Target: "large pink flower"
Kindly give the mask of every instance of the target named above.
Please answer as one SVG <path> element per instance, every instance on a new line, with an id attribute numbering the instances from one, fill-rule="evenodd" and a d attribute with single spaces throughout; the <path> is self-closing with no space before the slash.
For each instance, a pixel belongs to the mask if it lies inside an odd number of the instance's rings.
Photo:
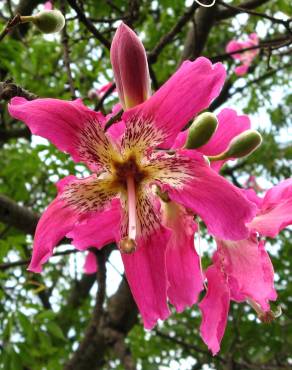
<path id="1" fill-rule="evenodd" d="M 287 226 L 292 224 L 292 178 L 285 180 L 268 190 L 259 206 L 258 212 L 255 218 L 248 224 L 249 228 L 256 231 L 263 236 L 274 237 L 283 229 Z"/>
<path id="2" fill-rule="evenodd" d="M 30 102 L 23 98 L 13 98 L 9 106 L 9 111 L 12 116 L 25 122 L 33 133 L 47 138 L 59 149 L 71 155 L 74 161 L 85 163 L 92 171 L 92 175 L 81 180 L 70 175 L 58 183 L 58 195 L 43 214 L 37 227 L 34 242 L 33 254 L 29 269 L 38 272 L 52 254 L 54 246 L 65 236 L 70 237 L 77 248 L 84 249 L 93 246 L 100 248 L 111 242 L 116 242 L 121 250 L 127 279 L 147 329 L 153 327 L 158 319 L 165 319 L 169 314 L 167 298 L 180 310 L 194 303 L 201 288 L 201 278 L 198 272 L 198 259 L 192 247 L 192 236 L 195 226 L 188 218 L 189 228 L 178 229 L 172 219 L 161 215 L 161 208 L 171 206 L 163 203 L 174 202 L 186 221 L 188 217 L 184 207 L 201 217 L 212 235 L 222 239 L 239 240 L 248 237 L 248 228 L 244 225 L 253 218 L 256 208 L 240 191 L 210 168 L 200 153 L 179 149 L 172 154 L 160 149 L 169 147 L 183 127 L 218 95 L 225 79 L 225 71 L 221 63 L 213 65 L 205 58 L 199 58 L 193 62 L 185 62 L 175 74 L 148 100 L 124 112 L 121 123 L 112 126 L 110 133 L 104 131 L 104 116 L 85 107 L 79 100 L 71 102 L 54 99 L 38 99 Z M 193 262 L 192 271 L 199 276 L 194 282 L 188 271 L 172 267 L 175 259 L 181 267 L 190 258 Z M 135 100 L 135 89 L 131 89 L 129 101 L 128 84 L 122 84 L 124 102 Z M 117 32 L 128 32 L 123 25 Z M 119 78 L 123 79 L 124 71 L 119 71 Z M 180 292 L 177 284 L 178 280 L 182 285 Z M 136 89 L 142 89 L 139 83 Z M 124 63 L 120 68 L 126 68 Z"/>
<path id="3" fill-rule="evenodd" d="M 292 179 L 287 179 L 267 191 L 263 199 L 259 198 L 253 189 L 244 190 L 246 197 L 256 204 L 258 208 L 257 216 L 248 225 L 250 232 L 250 237 L 241 241 L 216 240 L 218 248 L 213 257 L 213 265 L 207 269 L 206 274 L 208 282 L 208 292 L 200 304 L 203 317 L 201 328 L 202 338 L 214 354 L 218 353 L 227 321 L 230 299 L 239 302 L 248 301 L 256 311 L 262 321 L 272 319 L 274 314 L 270 310 L 269 301 L 277 298 L 273 283 L 274 272 L 271 261 L 264 247 L 264 242 L 257 237 L 256 232 L 261 236 L 275 237 L 285 227 L 292 224 Z"/>
<path id="4" fill-rule="evenodd" d="M 265 315 L 270 309 L 269 300 L 275 300 L 277 296 L 273 283 L 273 278 L 274 274 L 272 264 L 268 255 L 264 247 L 264 243 L 258 241 L 256 235 L 251 235 L 248 239 L 237 242 L 217 240 L 217 250 L 213 257 L 213 265 L 208 268 L 206 272 L 206 276 L 208 281 L 208 292 L 200 303 L 199 306 L 202 312 L 201 336 L 214 355 L 220 350 L 220 343 L 224 333 L 227 322 L 230 300 L 241 302 L 247 301 L 257 308 L 258 313 L 262 315 L 261 319 L 264 319 Z"/>
<path id="5" fill-rule="evenodd" d="M 241 65 L 235 68 L 235 72 L 238 76 L 242 76 L 246 74 L 253 60 L 259 53 L 259 49 L 254 49 L 239 53 L 235 53 L 231 55 L 232 58 L 241 62 Z M 242 41 L 232 40 L 227 44 L 226 49 L 226 53 L 231 53 L 259 45 L 259 39 L 257 33 L 251 33 L 246 41 Z"/>

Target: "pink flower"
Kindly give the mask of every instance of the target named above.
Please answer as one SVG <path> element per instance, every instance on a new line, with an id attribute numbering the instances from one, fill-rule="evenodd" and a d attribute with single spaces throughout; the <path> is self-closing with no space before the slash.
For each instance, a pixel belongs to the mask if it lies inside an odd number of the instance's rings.
<path id="1" fill-rule="evenodd" d="M 256 231 L 261 235 L 270 237 L 274 238 L 279 232 L 287 226 L 292 224 L 292 179 L 290 178 L 281 182 L 267 191 L 259 207 L 258 212 L 256 216 L 248 225 L 249 229 Z"/>
<path id="2" fill-rule="evenodd" d="M 235 72 L 238 76 L 242 76 L 246 74 L 254 58 L 258 55 L 259 51 L 258 49 L 253 49 L 240 53 L 236 53 L 231 55 L 232 58 L 241 62 L 241 65 L 235 68 Z M 256 33 L 251 33 L 246 41 L 242 41 L 232 40 L 227 44 L 226 49 L 226 53 L 231 53 L 255 46 L 259 45 L 259 39 Z"/>
<path id="3" fill-rule="evenodd" d="M 53 8 L 53 2 L 51 1 L 46 1 L 44 5 L 44 9 L 47 10 L 52 10 Z"/>
<path id="4" fill-rule="evenodd" d="M 86 256 L 85 262 L 83 268 L 85 274 L 92 274 L 97 272 L 98 268 L 96 255 L 93 252 L 89 251 Z"/>
<path id="5" fill-rule="evenodd" d="M 208 282 L 208 292 L 199 305 L 203 316 L 201 327 L 202 338 L 215 355 L 220 349 L 220 343 L 223 336 L 227 321 L 230 300 L 238 302 L 247 301 L 256 311 L 262 321 L 272 320 L 275 316 L 270 310 L 269 301 L 278 298 L 273 283 L 274 272 L 271 261 L 264 247 L 264 242 L 258 239 L 256 232 L 263 236 L 275 237 L 284 227 L 292 224 L 292 179 L 287 179 L 269 190 L 263 199 L 258 198 L 253 189 L 244 190 L 245 195 L 258 206 L 257 216 L 247 225 L 250 229 L 250 237 L 241 241 L 216 240 L 218 248 L 213 257 L 213 265 L 207 269 L 206 274 Z"/>
<path id="6" fill-rule="evenodd" d="M 182 128 L 199 112 L 207 107 L 220 92 L 225 78 L 225 70 L 221 63 L 212 65 L 207 58 L 199 58 L 193 62 L 185 62 L 173 76 L 149 99 L 125 112 L 120 123 L 112 126 L 108 133 L 104 131 L 104 116 L 84 106 L 80 100 L 70 102 L 54 99 L 39 99 L 31 101 L 18 97 L 11 100 L 9 111 L 12 116 L 25 122 L 33 133 L 47 138 L 59 149 L 71 155 L 74 161 L 84 163 L 92 170 L 92 175 L 82 180 L 70 175 L 57 183 L 58 195 L 43 214 L 38 224 L 34 240 L 33 256 L 29 267 L 31 271 L 40 272 L 43 265 L 52 254 L 54 246 L 65 236 L 70 237 L 75 248 L 86 249 L 93 246 L 99 249 L 111 242 L 116 242 L 121 252 L 127 278 L 132 292 L 140 311 L 146 328 L 152 328 L 159 319 L 165 319 L 169 314 L 167 296 L 179 311 L 195 302 L 202 284 L 198 266 L 198 257 L 193 249 L 192 235 L 196 227 L 186 209 L 200 216 L 206 224 L 210 233 L 220 239 L 239 240 L 248 237 L 248 228 L 244 225 L 254 217 L 256 207 L 237 189 L 208 166 L 200 152 L 179 149 L 171 153 L 159 149 L 169 148 Z M 127 60 L 122 60 L 123 56 L 129 58 L 129 50 L 124 54 L 123 45 L 112 44 L 112 55 L 116 56 L 115 47 L 123 49 L 117 57 L 121 62 L 120 67 L 114 67 L 115 77 L 122 102 L 133 102 L 140 94 L 143 84 L 135 83 L 130 90 L 128 75 L 123 73 L 127 68 Z M 121 38 L 120 42 L 131 48 L 131 41 Z M 144 79 L 145 74 L 140 75 L 135 75 L 136 79 Z M 186 229 L 181 228 L 183 220 L 188 224 Z M 194 275 L 185 267 L 186 263 Z M 129 35 L 127 28 L 125 35 Z"/>
<path id="7" fill-rule="evenodd" d="M 269 300 L 275 300 L 277 296 L 273 283 L 273 278 L 274 274 L 272 264 L 268 255 L 264 247 L 264 243 L 258 241 L 256 235 L 251 234 L 250 238 L 237 242 L 217 240 L 217 250 L 213 257 L 213 265 L 208 268 L 206 272 L 206 276 L 208 281 L 208 289 L 207 293 L 199 305 L 203 317 L 200 329 L 202 338 L 214 355 L 220 350 L 220 343 L 224 333 L 227 322 L 230 300 L 238 302 L 250 301 L 262 316 L 262 320 L 265 316 L 265 312 L 270 312 Z"/>
<path id="8" fill-rule="evenodd" d="M 92 100 L 96 99 L 96 98 L 100 99 L 112 88 L 113 84 L 113 82 L 109 82 L 101 87 L 102 88 L 96 89 L 90 89 L 88 92 L 88 98 Z"/>

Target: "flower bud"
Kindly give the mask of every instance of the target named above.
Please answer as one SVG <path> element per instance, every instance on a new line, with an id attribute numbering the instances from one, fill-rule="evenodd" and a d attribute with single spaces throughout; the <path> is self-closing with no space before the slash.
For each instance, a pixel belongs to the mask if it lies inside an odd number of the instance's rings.
<path id="1" fill-rule="evenodd" d="M 190 127 L 188 137 L 185 146 L 186 149 L 195 149 L 207 143 L 215 132 L 217 128 L 218 122 L 214 113 L 206 112 L 201 114 L 195 119 Z"/>
<path id="2" fill-rule="evenodd" d="M 250 154 L 254 151 L 261 145 L 262 139 L 260 133 L 254 130 L 246 130 L 231 140 L 227 149 L 222 153 L 216 156 L 207 157 L 212 161 L 232 158 L 240 158 L 246 156 Z"/>
<path id="3" fill-rule="evenodd" d="M 45 10 L 33 16 L 21 16 L 21 23 L 32 22 L 41 32 L 46 33 L 53 33 L 61 31 L 65 24 L 65 19 L 62 13 L 58 10 Z"/>
<path id="4" fill-rule="evenodd" d="M 110 56 L 120 101 L 124 109 L 128 109 L 137 105 L 145 101 L 150 95 L 150 82 L 148 66 L 146 54 L 143 44 L 132 30 L 128 26 L 123 23 L 121 23 L 116 32 L 111 45 Z"/>

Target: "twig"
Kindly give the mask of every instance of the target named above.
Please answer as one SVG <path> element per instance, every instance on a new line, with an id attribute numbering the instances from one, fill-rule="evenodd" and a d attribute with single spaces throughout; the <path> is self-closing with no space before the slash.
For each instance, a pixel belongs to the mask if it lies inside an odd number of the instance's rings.
<path id="1" fill-rule="evenodd" d="M 9 20 L 3 30 L 1 31 L 0 36 L 0 41 L 2 41 L 7 34 L 15 27 L 19 24 L 21 23 L 21 18 L 19 14 L 18 14 L 13 17 L 13 18 Z"/>
<path id="2" fill-rule="evenodd" d="M 273 50 L 279 49 L 292 43 L 292 37 L 290 36 L 286 36 L 284 37 L 280 37 L 280 38 L 263 41 L 257 45 L 255 45 L 250 47 L 239 49 L 228 53 L 220 54 L 209 58 L 214 63 L 226 59 L 235 54 L 238 54 L 243 53 L 247 51 L 259 49 L 265 49 L 265 48 Z"/>
<path id="3" fill-rule="evenodd" d="M 188 343 L 176 337 L 169 336 L 168 334 L 162 332 L 158 329 L 155 329 L 155 333 L 162 338 L 173 342 L 189 350 L 190 350 L 207 355 L 208 357 L 209 355 L 209 351 L 207 350 L 201 349 L 200 347 L 193 344 Z M 225 362 L 221 357 L 217 357 L 221 362 Z"/>
<path id="4" fill-rule="evenodd" d="M 196 2 L 195 0 L 192 5 L 186 10 L 178 20 L 176 24 L 172 27 L 170 31 L 163 36 L 161 38 L 157 44 L 154 48 L 148 55 L 148 62 L 151 64 L 156 62 L 158 57 L 160 53 L 164 48 L 164 47 L 172 41 L 176 34 L 178 34 L 183 27 L 189 20 L 193 15 L 195 11 L 199 6 Z"/>
<path id="5" fill-rule="evenodd" d="M 72 99 L 76 98 L 75 92 L 74 81 L 73 81 L 71 68 L 70 61 L 69 38 L 68 36 L 66 22 L 62 31 L 62 36 L 63 52 L 63 56 L 64 64 L 66 69 L 68 80 L 70 92 Z M 62 0 L 61 3 L 61 10 L 64 15 L 66 11 L 64 0 Z"/>
<path id="6" fill-rule="evenodd" d="M 95 37 L 98 40 L 108 49 L 110 49 L 110 43 L 96 28 L 89 18 L 87 18 L 82 10 L 77 3 L 76 0 L 67 0 L 69 4 L 75 11 L 76 12 L 79 19 L 86 27 Z"/>
<path id="7" fill-rule="evenodd" d="M 116 84 L 114 82 L 111 87 L 106 91 L 102 97 L 97 103 L 94 110 L 97 111 L 101 110 L 104 102 L 111 94 L 115 89 L 116 88 Z"/>
<path id="8" fill-rule="evenodd" d="M 292 33 L 292 31 L 290 27 L 290 24 L 292 20 L 292 18 L 285 20 L 273 17 L 266 14 L 261 13 L 251 10 L 228 4 L 224 3 L 222 0 L 218 0 L 217 3 L 229 9 L 237 10 L 239 12 L 244 12 L 249 14 L 267 19 L 274 23 L 280 24 L 284 26 L 291 35 Z"/>
<path id="9" fill-rule="evenodd" d="M 38 96 L 34 94 L 14 83 L 13 83 L 11 79 L 10 79 L 3 82 L 0 82 L 0 100 L 9 100 L 13 97 L 17 96 L 24 97 L 29 100 L 33 100 L 37 98 Z"/>
<path id="10" fill-rule="evenodd" d="M 22 260 L 0 264 L 0 270 L 4 270 L 12 268 L 12 267 L 23 266 L 27 265 L 30 261 L 30 259 L 25 259 L 27 260 Z M 69 249 L 71 250 L 66 250 L 62 252 L 57 252 L 50 257 L 56 257 L 60 256 L 67 255 L 80 252 L 80 250 L 74 249 Z"/>
<path id="11" fill-rule="evenodd" d="M 123 112 L 123 109 L 120 109 L 119 111 L 106 122 L 104 130 L 107 131 L 110 127 L 113 124 L 119 120 L 120 120 L 121 117 Z"/>

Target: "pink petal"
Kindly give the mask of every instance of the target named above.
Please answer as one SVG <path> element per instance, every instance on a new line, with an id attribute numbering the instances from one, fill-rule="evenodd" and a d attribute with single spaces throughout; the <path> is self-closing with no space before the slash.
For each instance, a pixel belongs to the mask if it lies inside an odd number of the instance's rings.
<path id="1" fill-rule="evenodd" d="M 230 142 L 233 138 L 246 130 L 250 129 L 251 125 L 249 117 L 246 115 L 238 115 L 236 111 L 228 108 L 224 108 L 217 116 L 218 120 L 218 126 L 216 131 L 209 142 L 198 149 L 198 151 L 207 156 L 214 156 L 224 152 L 227 148 Z M 226 161 L 216 161 L 211 163 L 211 166 L 214 170 L 219 171 Z"/>
<path id="2" fill-rule="evenodd" d="M 210 233 L 223 239 L 232 240 L 238 240 L 246 238 L 249 232 L 245 224 L 254 217 L 256 210 L 256 206 L 245 198 L 239 189 L 234 186 L 208 166 L 205 161 L 198 159 L 197 154 L 192 151 L 181 151 L 182 156 L 176 156 L 172 161 L 172 167 L 180 167 L 183 174 L 182 184 L 178 186 L 172 187 L 171 183 L 171 179 L 160 178 L 162 189 L 167 191 L 170 198 L 174 201 L 185 206 L 201 217 L 206 224 Z M 165 169 L 169 164 L 169 160 L 165 164 Z M 164 161 L 160 158 L 162 167 Z M 188 178 L 184 178 L 187 171 Z"/>
<path id="3" fill-rule="evenodd" d="M 123 119 L 134 124 L 138 119 L 153 123 L 157 129 L 161 130 L 166 138 L 163 143 L 163 148 L 170 148 L 176 136 L 187 123 L 191 119 L 202 110 L 208 107 L 211 102 L 219 93 L 224 83 L 226 74 L 224 66 L 220 63 L 212 64 L 207 58 L 201 57 L 192 62 L 188 61 L 183 63 L 176 73 L 150 98 L 145 102 L 123 114 Z"/>
<path id="4" fill-rule="evenodd" d="M 171 145 L 171 149 L 176 149 L 183 148 L 186 142 L 188 135 L 189 131 L 188 129 L 179 133 L 176 137 L 172 146 Z"/>
<path id="5" fill-rule="evenodd" d="M 222 267 L 227 276 L 231 292 L 231 298 L 237 302 L 241 302 L 250 299 L 255 301 L 265 310 L 269 310 L 269 300 L 275 300 L 277 296 L 273 283 L 274 273 L 272 264 L 263 244 L 258 242 L 257 238 L 254 234 L 250 238 L 236 242 L 229 241 L 217 240 L 218 251 L 215 255 L 214 260 L 219 269 Z"/>
<path id="6" fill-rule="evenodd" d="M 51 141 L 56 147 L 62 151 L 69 153 L 76 162 L 83 160 L 78 151 L 79 138 L 80 132 L 88 122 L 96 121 L 98 127 L 102 115 L 89 109 L 78 99 L 74 101 L 66 101 L 55 99 L 38 99 L 30 101 L 20 97 L 14 97 L 8 106 L 9 113 L 12 117 L 24 121 L 30 129 L 33 134 L 41 136 Z"/>
<path id="7" fill-rule="evenodd" d="M 172 231 L 170 239 L 167 246 L 166 255 L 166 266 L 169 285 L 167 293 L 170 301 L 176 308 L 177 312 L 182 312 L 187 306 L 191 306 L 197 301 L 199 293 L 203 289 L 202 278 L 199 263 L 199 258 L 194 246 L 194 234 L 197 228 L 192 215 L 187 214 L 186 210 L 181 206 L 173 202 L 163 203 L 163 224 L 168 227 Z"/>
<path id="8" fill-rule="evenodd" d="M 78 249 L 83 250 L 89 247 L 95 247 L 99 249 L 106 245 L 110 243 L 119 241 L 119 233 L 121 218 L 121 209 L 120 204 L 117 200 L 113 200 L 109 209 L 102 212 L 96 212 L 90 215 L 85 221 L 80 223 L 76 223 L 75 225 L 66 236 L 72 239 L 72 244 Z"/>
<path id="9" fill-rule="evenodd" d="M 135 106 L 145 101 L 150 95 L 150 80 L 146 53 L 143 44 L 136 35 L 127 25 L 122 22 L 118 28 L 112 42 L 110 53 L 111 61 L 120 101 L 124 108 L 127 109 Z"/>
<path id="10" fill-rule="evenodd" d="M 242 47 L 242 42 L 236 40 L 232 40 L 227 44 L 226 48 L 226 52 L 229 53 L 236 52 L 234 51 L 240 50 L 244 47 Z M 230 56 L 234 59 L 240 59 L 241 57 L 241 53 L 237 53 L 239 54 L 233 54 Z"/>
<path id="11" fill-rule="evenodd" d="M 260 209 L 262 205 L 263 201 L 263 199 L 258 196 L 254 189 L 250 188 L 251 189 L 241 189 L 242 193 L 245 195 L 248 200 L 252 202 Z"/>
<path id="12" fill-rule="evenodd" d="M 161 228 L 147 240 L 143 239 L 138 240 L 138 249 L 133 254 L 122 254 L 126 275 L 129 285 L 142 317 L 145 329 L 152 329 L 155 325 L 158 319 L 166 319 L 170 313 L 167 303 L 167 281 L 165 263 L 165 255 L 166 247 L 169 237 L 169 231 L 164 228 Z"/>
<path id="13" fill-rule="evenodd" d="M 98 268 L 96 256 L 94 253 L 89 251 L 87 254 L 83 268 L 85 274 L 92 274 L 97 272 Z"/>
<path id="14" fill-rule="evenodd" d="M 208 289 L 207 293 L 199 305 L 199 307 L 202 313 L 202 322 L 200 328 L 201 337 L 215 356 L 220 350 L 220 343 L 224 334 L 225 329 L 227 322 L 229 308 L 230 298 L 229 288 L 223 273 L 214 266 L 210 266 L 206 271 L 206 275 L 208 282 Z"/>
<path id="15" fill-rule="evenodd" d="M 108 90 L 111 89 L 112 85 L 113 87 L 113 82 L 110 82 L 106 84 L 101 87 L 102 88 L 97 89 L 97 92 L 100 99 L 105 93 L 107 93 Z M 115 91 L 114 89 L 113 93 Z"/>
<path id="16" fill-rule="evenodd" d="M 241 65 L 235 68 L 235 73 L 237 76 L 241 76 L 245 75 L 248 72 L 249 66 L 250 65 L 244 64 Z"/>
<path id="17" fill-rule="evenodd" d="M 53 8 L 53 6 L 52 1 L 46 1 L 44 5 L 44 10 L 52 10 Z"/>
<path id="18" fill-rule="evenodd" d="M 64 202 L 57 197 L 48 207 L 42 215 L 36 229 L 34 240 L 32 258 L 28 270 L 35 272 L 42 272 L 42 266 L 49 258 L 53 253 L 54 248 L 73 227 L 77 221 L 79 216 L 77 212 L 66 206 Z"/>
<path id="19" fill-rule="evenodd" d="M 263 200 L 262 206 L 260 211 L 256 217 L 252 221 L 248 226 L 252 229 L 257 231 L 262 235 L 271 237 L 275 237 L 279 232 L 287 226 L 292 224 L 292 179 L 287 179 L 276 186 L 268 190 Z"/>
<path id="20" fill-rule="evenodd" d="M 126 126 L 123 120 L 119 122 L 114 124 L 110 126 L 110 127 L 107 131 L 108 134 L 112 141 L 119 145 L 124 134 L 126 129 Z"/>

